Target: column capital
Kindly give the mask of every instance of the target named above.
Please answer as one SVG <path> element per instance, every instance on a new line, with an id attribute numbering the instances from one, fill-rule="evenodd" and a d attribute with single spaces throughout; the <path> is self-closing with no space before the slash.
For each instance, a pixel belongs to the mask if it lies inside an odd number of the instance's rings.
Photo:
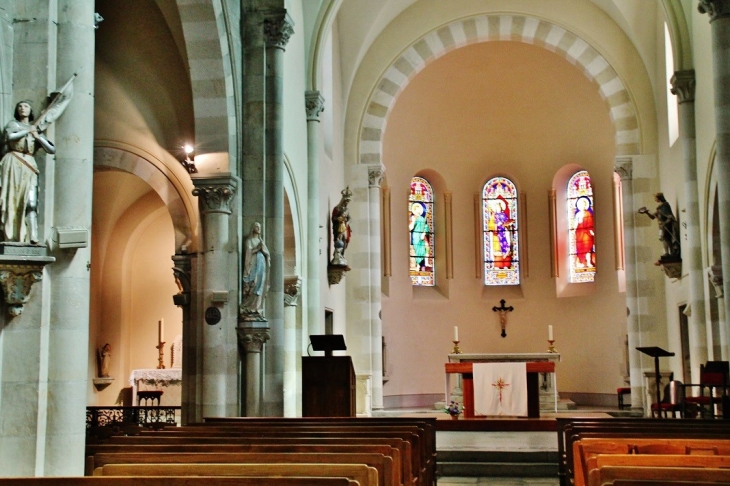
<path id="1" fill-rule="evenodd" d="M 191 255 L 187 253 L 185 249 L 183 249 L 184 253 L 180 254 L 176 254 L 171 257 L 174 264 L 173 271 L 174 278 L 179 290 L 178 294 L 173 295 L 173 301 L 176 306 L 186 306 L 190 304 L 191 278 L 191 270 L 192 268 Z"/>
<path id="2" fill-rule="evenodd" d="M 199 197 L 199 202 L 202 213 L 220 213 L 231 214 L 231 202 L 236 192 L 238 183 L 236 178 L 229 174 L 227 175 L 212 177 L 193 177 L 192 181 L 195 187 L 192 192 L 193 195 Z"/>
<path id="3" fill-rule="evenodd" d="M 284 50 L 291 36 L 294 32 L 293 28 L 294 22 L 285 9 L 272 10 L 264 11 L 264 35 L 266 46 Z"/>
<path id="4" fill-rule="evenodd" d="M 301 294 L 301 285 L 302 281 L 299 276 L 291 276 L 285 278 L 284 283 L 284 303 L 285 307 L 296 307 L 298 304 L 298 300 Z"/>
<path id="5" fill-rule="evenodd" d="M 730 17 L 730 0 L 699 0 L 698 7 L 698 11 L 703 14 L 707 13 L 710 17 L 710 23 L 720 18 L 725 18 Z"/>
<path id="6" fill-rule="evenodd" d="M 324 110 L 324 99 L 319 90 L 309 90 L 305 92 L 305 105 L 307 121 L 320 121 L 320 115 Z"/>
<path id="7" fill-rule="evenodd" d="M 444 200 L 446 204 L 451 203 L 453 198 L 453 193 L 450 191 L 445 191 L 443 195 L 444 195 Z"/>
<path id="8" fill-rule="evenodd" d="M 253 327 L 239 327 L 237 330 L 239 340 L 239 344 L 243 347 L 246 353 L 261 353 L 264 344 L 270 339 L 269 328 Z"/>
<path id="9" fill-rule="evenodd" d="M 707 268 L 707 272 L 709 280 L 715 290 L 716 298 L 723 298 L 724 293 L 723 288 L 723 274 L 721 265 L 713 265 Z"/>
<path id="10" fill-rule="evenodd" d="M 633 175 L 633 160 L 629 157 L 622 157 L 616 159 L 614 167 L 615 172 L 619 174 L 619 176 L 622 181 L 631 180 Z"/>
<path id="11" fill-rule="evenodd" d="M 671 92 L 677 96 L 679 104 L 690 102 L 694 102 L 695 98 L 695 89 L 696 85 L 695 70 L 685 70 L 683 71 L 676 71 L 670 80 L 671 88 Z"/>
<path id="12" fill-rule="evenodd" d="M 379 188 L 385 174 L 385 167 L 381 164 L 374 165 L 369 165 L 367 169 L 368 169 L 368 173 L 369 187 L 373 188 L 377 187 Z"/>

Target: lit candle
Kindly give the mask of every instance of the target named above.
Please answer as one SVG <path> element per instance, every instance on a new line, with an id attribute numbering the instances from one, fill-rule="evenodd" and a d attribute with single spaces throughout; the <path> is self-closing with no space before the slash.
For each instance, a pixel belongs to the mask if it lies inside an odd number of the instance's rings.
<path id="1" fill-rule="evenodd" d="M 162 341 L 164 333 L 164 318 L 161 318 L 158 322 L 158 343 L 162 343 L 164 341 Z"/>
<path id="2" fill-rule="evenodd" d="M 548 337 L 549 341 L 553 341 L 553 327 L 554 326 L 550 325 L 548 327 L 548 332 L 549 336 Z"/>
<path id="3" fill-rule="evenodd" d="M 458 332 L 458 326 L 454 326 L 454 341 L 459 341 Z"/>

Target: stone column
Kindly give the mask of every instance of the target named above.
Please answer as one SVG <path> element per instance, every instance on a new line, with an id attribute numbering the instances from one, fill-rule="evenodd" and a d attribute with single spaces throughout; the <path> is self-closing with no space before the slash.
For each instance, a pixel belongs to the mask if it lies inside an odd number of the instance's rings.
<path id="1" fill-rule="evenodd" d="M 198 413 L 195 399 L 197 387 L 197 366 L 198 362 L 196 354 L 198 343 L 196 328 L 191 319 L 191 278 L 192 268 L 191 255 L 187 253 L 187 248 L 183 246 L 181 253 L 173 255 L 173 274 L 180 293 L 173 295 L 173 303 L 182 310 L 183 347 L 182 352 L 183 374 L 181 394 L 181 420 L 183 424 L 193 423 L 202 420 L 202 414 Z"/>
<path id="2" fill-rule="evenodd" d="M 95 38 L 93 2 L 80 2 L 73 0 L 58 0 L 56 25 L 57 33 L 55 86 L 62 86 L 78 71 L 74 86 L 75 95 L 55 125 L 54 139 L 57 149 L 54 173 L 48 173 L 47 177 L 53 177 L 53 220 L 54 232 L 70 227 L 86 229 L 89 245 L 71 250 L 55 251 L 56 263 L 49 267 L 51 296 L 50 303 L 50 329 L 47 345 L 48 368 L 47 389 L 40 391 L 45 394 L 46 422 L 37 432 L 40 439 L 36 461 L 37 474 L 45 476 L 67 476 L 82 475 L 85 440 L 85 409 L 88 395 L 90 274 L 89 269 L 92 213 L 94 118 L 94 54 Z M 37 72 L 44 72 L 47 67 L 43 66 Z"/>
<path id="3" fill-rule="evenodd" d="M 630 158 L 617 159 L 615 169 L 621 179 L 621 189 L 623 209 L 626 293 L 628 350 L 631 394 L 631 407 L 638 409 L 643 408 L 643 372 L 640 352 L 636 350 L 636 346 L 641 346 L 641 329 L 639 316 L 639 296 L 635 244 L 636 239 L 635 228 L 635 217 L 636 213 L 634 209 L 632 176 L 633 172 L 633 164 Z"/>
<path id="4" fill-rule="evenodd" d="M 676 95 L 679 105 L 679 129 L 683 152 L 686 207 L 686 217 L 684 221 L 687 231 L 687 240 L 682 243 L 683 268 L 688 271 L 690 298 L 689 331 L 690 363 L 693 383 L 699 383 L 699 367 L 707 361 L 708 347 L 704 291 L 704 272 L 702 266 L 701 235 L 696 156 L 696 131 L 694 105 L 696 83 L 694 70 L 676 72 L 671 80 L 672 93 Z"/>
<path id="5" fill-rule="evenodd" d="M 371 297 L 370 329 L 371 349 L 372 397 L 372 409 L 383 409 L 383 401 L 382 329 L 381 312 L 381 234 L 380 187 L 385 171 L 385 167 L 381 165 L 368 166 L 368 206 L 370 230 L 369 235 L 370 240 L 369 245 L 371 258 L 369 264 L 370 279 L 372 292 Z"/>
<path id="6" fill-rule="evenodd" d="M 262 379 L 261 367 L 263 346 L 270 338 L 269 329 L 264 322 L 248 322 L 246 327 L 238 327 L 238 334 L 239 343 L 244 352 L 245 374 L 245 416 L 250 417 L 256 417 L 261 416 L 262 394 Z"/>
<path id="7" fill-rule="evenodd" d="M 238 395 L 237 391 L 238 375 L 237 365 L 238 356 L 235 336 L 232 335 L 236 327 L 237 317 L 237 306 L 229 304 L 236 301 L 237 291 L 232 295 L 229 279 L 229 254 L 232 246 L 230 231 L 231 204 L 234 199 L 239 180 L 230 174 L 224 174 L 214 177 L 193 177 L 194 190 L 192 194 L 199 198 L 199 205 L 202 218 L 204 240 L 202 249 L 203 269 L 202 295 L 206 318 L 205 322 L 197 324 L 202 327 L 202 378 L 200 399 L 202 403 L 202 416 L 235 416 L 238 411 Z M 209 318 L 218 313 L 217 319 Z"/>
<path id="8" fill-rule="evenodd" d="M 265 381 L 267 385 L 264 397 L 265 413 L 271 416 L 283 416 L 284 339 L 283 335 L 284 291 L 284 186 L 283 133 L 283 61 L 284 49 L 293 31 L 293 22 L 285 9 L 272 9 L 264 12 L 264 35 L 266 47 L 265 98 L 265 146 L 264 164 L 265 168 L 264 193 L 264 235 L 270 254 L 271 265 L 269 278 L 270 288 L 266 306 L 266 316 L 271 330 L 272 340 L 266 355 Z"/>
<path id="9" fill-rule="evenodd" d="M 301 279 L 297 276 L 290 276 L 285 279 L 284 298 L 284 340 L 285 344 L 284 357 L 284 379 L 283 383 L 284 391 L 284 417 L 297 417 L 298 393 L 298 385 L 300 381 L 300 375 L 297 371 L 298 369 L 299 347 L 297 344 L 297 307 L 301 289 Z"/>
<path id="10" fill-rule="evenodd" d="M 324 109 L 324 100 L 319 91 L 305 91 L 305 104 L 307 119 L 308 196 L 307 217 L 307 318 L 308 334 L 324 334 L 324 316 L 320 298 L 320 274 L 326 267 L 326 263 L 322 261 L 321 234 L 327 234 L 320 229 L 319 173 L 320 137 L 320 115 Z"/>
<path id="11" fill-rule="evenodd" d="M 698 9 L 701 13 L 707 13 L 710 18 L 712 41 L 714 92 L 714 107 L 716 131 L 716 159 L 715 164 L 717 172 L 720 232 L 722 263 L 723 274 L 730 274 L 730 0 L 699 0 Z M 725 309 L 730 308 L 730 289 L 726 287 L 723 292 L 724 305 Z M 728 325 L 726 314 L 726 326 Z"/>

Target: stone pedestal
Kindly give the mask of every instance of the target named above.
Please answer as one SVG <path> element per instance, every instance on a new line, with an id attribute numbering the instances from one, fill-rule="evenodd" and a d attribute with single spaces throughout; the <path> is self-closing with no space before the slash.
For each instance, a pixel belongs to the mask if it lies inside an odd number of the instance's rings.
<path id="1" fill-rule="evenodd" d="M 246 375 L 242 378 L 245 395 L 245 416 L 252 417 L 256 417 L 261 416 L 262 394 L 262 372 L 261 367 L 263 346 L 270 338 L 269 329 L 266 322 L 262 321 L 248 321 L 239 323 L 238 332 L 239 344 L 243 352 L 244 371 Z"/>

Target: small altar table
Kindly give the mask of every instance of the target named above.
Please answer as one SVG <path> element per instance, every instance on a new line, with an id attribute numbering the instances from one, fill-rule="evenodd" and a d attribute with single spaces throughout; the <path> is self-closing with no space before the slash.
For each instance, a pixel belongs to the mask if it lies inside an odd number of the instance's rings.
<path id="1" fill-rule="evenodd" d="M 132 387 L 132 403 L 137 404 L 139 383 L 149 384 L 158 387 L 167 387 L 177 385 L 181 385 L 182 381 L 182 368 L 170 368 L 168 369 L 136 369 L 132 371 L 129 380 Z"/>

